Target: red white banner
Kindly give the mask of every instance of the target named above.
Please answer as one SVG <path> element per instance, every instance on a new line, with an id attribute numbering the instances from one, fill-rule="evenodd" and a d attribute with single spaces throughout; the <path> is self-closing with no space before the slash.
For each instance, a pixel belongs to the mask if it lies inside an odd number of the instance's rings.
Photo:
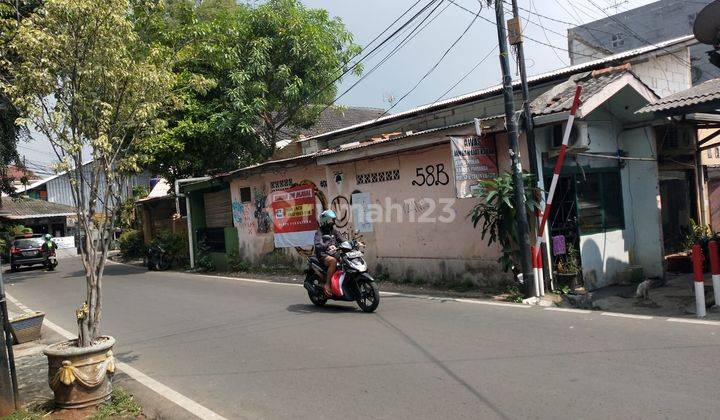
<path id="1" fill-rule="evenodd" d="M 288 247 L 299 247 L 310 246 L 314 244 L 314 236 L 318 226 L 316 212 L 316 201 L 313 186 L 301 185 L 287 190 L 274 192 L 270 196 L 273 222 L 274 226 L 274 237 L 275 247 L 281 248 Z"/>

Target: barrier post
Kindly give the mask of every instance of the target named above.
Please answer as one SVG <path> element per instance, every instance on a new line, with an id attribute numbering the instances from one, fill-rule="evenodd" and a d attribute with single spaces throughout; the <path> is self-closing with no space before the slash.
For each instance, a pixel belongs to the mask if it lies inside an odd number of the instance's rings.
<path id="1" fill-rule="evenodd" d="M 706 315 L 703 270 L 703 258 L 701 245 L 697 244 L 692 247 L 692 257 L 694 276 L 694 280 L 696 304 L 696 313 L 698 318 L 704 318 Z"/>
<path id="2" fill-rule="evenodd" d="M 709 249 L 711 266 L 713 287 L 715 302 L 715 307 L 720 307 L 720 253 L 717 241 L 711 240 L 709 243 Z"/>

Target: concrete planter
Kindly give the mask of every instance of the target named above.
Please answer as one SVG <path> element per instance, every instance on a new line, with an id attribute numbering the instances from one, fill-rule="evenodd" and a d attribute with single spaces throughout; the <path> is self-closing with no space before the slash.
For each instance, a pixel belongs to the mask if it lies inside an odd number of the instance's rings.
<path id="1" fill-rule="evenodd" d="M 582 284 L 580 278 L 580 273 L 563 273 L 555 272 L 554 276 L 557 281 L 558 285 L 563 286 L 568 286 L 572 290 L 573 290 L 583 285 Z"/>
<path id="2" fill-rule="evenodd" d="M 47 347 L 44 352 L 48 359 L 49 367 L 48 371 L 50 386 L 54 393 L 56 406 L 63 408 L 82 408 L 96 405 L 109 399 L 111 394 L 111 381 L 115 368 L 112 350 L 116 340 L 109 336 L 102 336 L 95 345 L 83 349 L 76 346 L 77 341 L 73 340 L 57 343 Z"/>

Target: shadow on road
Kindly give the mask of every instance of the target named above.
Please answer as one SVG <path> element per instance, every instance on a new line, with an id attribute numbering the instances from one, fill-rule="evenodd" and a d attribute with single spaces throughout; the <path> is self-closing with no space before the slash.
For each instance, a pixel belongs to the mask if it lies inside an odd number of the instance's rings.
<path id="1" fill-rule="evenodd" d="M 351 306 L 329 305 L 322 307 L 316 306 L 312 304 L 294 304 L 287 307 L 287 311 L 299 314 L 324 313 L 342 313 L 355 312 L 359 311 L 357 307 Z"/>

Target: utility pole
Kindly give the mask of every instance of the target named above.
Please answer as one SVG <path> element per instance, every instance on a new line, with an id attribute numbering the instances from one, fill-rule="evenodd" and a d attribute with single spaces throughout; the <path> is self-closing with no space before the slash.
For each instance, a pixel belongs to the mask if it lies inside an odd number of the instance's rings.
<path id="1" fill-rule="evenodd" d="M 521 260 L 520 260 L 526 298 L 534 295 L 534 282 L 531 259 L 529 225 L 525 207 L 524 185 L 522 175 L 522 170 L 518 140 L 517 124 L 515 120 L 515 111 L 512 80 L 510 69 L 508 46 L 505 23 L 503 0 L 495 0 L 496 23 L 500 53 L 500 60 L 503 83 L 503 93 L 505 105 L 505 112 L 507 135 L 509 141 L 514 191 L 514 203 L 516 210 L 516 218 Z"/>
<path id="2" fill-rule="evenodd" d="M 536 177 L 536 181 L 540 180 L 542 175 L 542 170 L 538 166 L 536 145 L 533 120 L 530 102 L 529 85 L 528 87 L 522 28 L 517 0 L 512 0 L 512 9 L 516 32 L 511 38 L 515 38 L 515 44 L 521 80 L 524 116 L 523 121 L 524 129 L 528 150 L 531 173 Z M 544 262 L 543 267 L 549 267 L 549 263 L 546 258 L 547 254 L 543 250 L 540 255 Z M 539 290 L 539 294 L 543 295 L 543 290 Z M 544 248 L 544 242 L 539 245 Z M 545 197 L 540 197 L 541 201 Z M 541 283 L 539 287 L 544 287 Z"/>

